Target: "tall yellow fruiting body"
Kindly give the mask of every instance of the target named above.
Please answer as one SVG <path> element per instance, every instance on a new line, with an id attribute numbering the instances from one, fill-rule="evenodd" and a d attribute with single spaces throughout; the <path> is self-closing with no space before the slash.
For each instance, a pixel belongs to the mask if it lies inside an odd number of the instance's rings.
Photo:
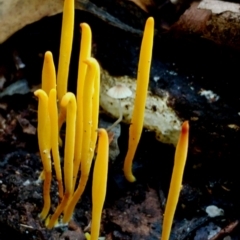
<path id="1" fill-rule="evenodd" d="M 61 164 L 59 152 L 58 135 L 58 114 L 57 103 L 56 88 L 55 90 L 54 88 L 50 90 L 49 97 L 49 105 L 48 103 L 49 108 L 49 112 L 51 129 L 51 144 L 52 154 L 54 165 L 56 176 L 58 184 L 59 194 L 59 198 L 62 199 L 63 197 L 63 184 L 62 179 Z"/>
<path id="2" fill-rule="evenodd" d="M 52 53 L 49 51 L 47 51 L 44 56 L 44 62 L 42 72 L 42 90 L 44 90 L 49 96 L 50 91 L 52 88 L 56 88 L 56 73 L 54 64 L 53 59 Z"/>
<path id="3" fill-rule="evenodd" d="M 62 25 L 61 36 L 60 48 L 59 59 L 57 77 L 57 91 L 58 99 L 60 102 L 62 98 L 67 91 L 67 86 L 69 67 L 71 54 L 73 37 L 74 21 L 74 0 L 64 0 L 63 15 Z"/>
<path id="4" fill-rule="evenodd" d="M 63 13 L 62 25 L 61 36 L 60 46 L 59 59 L 58 65 L 57 80 L 57 95 L 59 103 L 60 103 L 62 98 L 67 91 L 68 79 L 69 68 L 71 55 L 73 38 L 74 22 L 74 12 L 75 8 L 74 4 L 74 0 L 64 0 Z M 64 110 L 60 109 L 58 121 L 59 130 L 59 132 L 62 126 L 62 125 L 65 121 L 66 116 L 66 112 Z M 62 146 L 62 141 L 60 137 L 59 138 L 59 145 Z"/>
<path id="5" fill-rule="evenodd" d="M 161 240 L 169 240 L 170 236 L 171 228 L 173 221 L 174 215 L 178 201 L 181 189 L 183 174 L 186 161 L 187 157 L 188 146 L 189 130 L 189 126 L 188 121 L 185 121 L 182 125 L 182 129 L 179 138 L 175 153 L 174 164 L 174 166 L 168 195 L 164 216 L 163 225 L 162 230 L 163 228 Z"/>
<path id="6" fill-rule="evenodd" d="M 83 138 L 84 140 L 82 144 L 81 165 L 81 175 L 80 179 L 79 184 L 64 213 L 63 222 L 65 223 L 69 222 L 75 207 L 84 190 L 86 186 L 91 166 L 92 161 L 91 156 L 91 136 L 93 119 L 92 118 L 92 108 L 93 104 L 92 101 L 94 90 L 94 82 L 96 78 L 97 69 L 98 63 L 94 58 L 90 58 L 86 60 L 88 67 L 86 76 L 86 80 L 84 86 L 83 100 L 85 104 L 84 103 L 83 116 Z"/>
<path id="7" fill-rule="evenodd" d="M 152 52 L 154 31 L 154 20 L 151 16 L 147 20 L 144 31 L 140 53 L 139 65 L 138 66 L 137 84 L 136 93 L 132 118 L 129 133 L 128 151 L 124 163 L 124 174 L 126 178 L 129 182 L 133 182 L 136 180 L 132 172 L 132 162 L 140 139 L 142 131 L 144 119 L 145 106 L 146 102 L 149 79 L 150 69 L 152 56 Z"/>
<path id="8" fill-rule="evenodd" d="M 64 153 L 64 184 L 65 190 L 63 198 L 61 202 L 58 206 L 56 210 L 47 224 L 47 228 L 51 229 L 52 228 L 54 227 L 57 222 L 58 218 L 63 211 L 64 209 L 67 205 L 73 192 L 73 186 L 72 182 L 73 178 L 73 159 L 74 155 L 75 137 L 75 133 L 76 111 L 76 102 L 75 95 L 72 93 L 66 93 L 62 99 L 61 104 L 63 107 L 67 108 L 66 113 L 67 113 L 66 124 L 66 137 Z"/>
<path id="9" fill-rule="evenodd" d="M 90 57 L 91 53 L 92 35 L 91 30 L 88 24 L 84 23 L 80 24 L 82 30 L 81 41 L 80 49 L 79 62 L 78 69 L 77 90 L 77 111 L 76 128 L 76 132 L 79 134 L 76 134 L 75 141 L 76 146 L 74 156 L 74 163 L 73 182 L 73 186 L 75 189 L 75 185 L 77 178 L 77 177 L 79 170 L 81 155 L 82 150 L 83 132 L 83 104 L 85 104 L 83 101 L 83 97 L 84 85 L 87 69 L 87 64 L 83 61 L 85 61 Z"/>
<path id="10" fill-rule="evenodd" d="M 39 100 L 38 111 L 38 125 L 37 129 L 38 133 L 38 141 L 41 159 L 43 164 L 44 183 L 43 190 L 43 195 L 44 205 L 41 213 L 40 216 L 41 219 L 45 219 L 47 216 L 49 212 L 51 203 L 50 192 L 51 181 L 52 177 L 51 161 L 50 148 L 51 150 L 50 135 L 50 121 L 48 109 L 48 97 L 45 91 L 44 91 L 40 89 L 34 92 L 35 96 L 37 96 Z"/>
<path id="11" fill-rule="evenodd" d="M 100 92 L 100 68 L 99 64 L 96 64 L 96 74 L 94 82 L 94 90 L 92 100 L 92 128 L 91 132 L 90 149 L 90 154 L 89 159 L 93 159 L 95 151 L 98 133 L 97 131 L 98 127 L 99 117 L 99 110 Z"/>
<path id="12" fill-rule="evenodd" d="M 100 228 L 102 210 L 106 195 L 107 182 L 108 168 L 109 144 L 109 141 L 107 131 L 104 129 L 99 129 L 98 132 L 99 138 L 98 142 L 97 155 L 95 163 L 93 175 L 92 192 L 92 211 L 91 234 L 91 240 L 98 240 Z"/>

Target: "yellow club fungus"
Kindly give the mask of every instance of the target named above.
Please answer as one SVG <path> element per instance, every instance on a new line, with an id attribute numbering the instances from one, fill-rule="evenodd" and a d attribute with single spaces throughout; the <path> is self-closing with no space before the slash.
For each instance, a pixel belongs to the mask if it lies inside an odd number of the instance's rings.
<path id="1" fill-rule="evenodd" d="M 58 99 L 60 102 L 62 98 L 67 91 L 67 82 L 68 78 L 69 66 L 71 54 L 73 37 L 74 19 L 74 0 L 66 0 L 64 1 L 63 14 L 62 24 L 61 37 L 60 48 L 59 59 L 57 77 L 57 91 Z"/>
<path id="2" fill-rule="evenodd" d="M 92 128 L 91 132 L 90 149 L 90 154 L 89 159 L 93 159 L 94 156 L 97 139 L 97 135 L 98 135 L 97 131 L 98 127 L 99 113 L 100 87 L 100 67 L 98 63 L 96 65 L 96 73 L 94 83 L 94 87 L 92 101 Z"/>
<path id="3" fill-rule="evenodd" d="M 51 203 L 50 192 L 51 181 L 52 177 L 51 161 L 50 148 L 51 150 L 50 137 L 50 122 L 48 108 L 48 97 L 45 91 L 44 91 L 40 89 L 34 92 L 35 96 L 37 96 L 39 100 L 38 109 L 38 125 L 37 129 L 38 133 L 38 139 L 40 154 L 43 166 L 44 183 L 43 184 L 43 198 L 44 204 L 40 217 L 42 220 L 46 218 L 49 212 Z"/>
<path id="4" fill-rule="evenodd" d="M 44 56 L 44 62 L 42 72 L 42 90 L 44 90 L 49 96 L 50 91 L 52 88 L 56 88 L 56 76 L 55 67 L 54 65 L 52 53 L 49 51 L 47 51 Z"/>
<path id="5" fill-rule="evenodd" d="M 62 23 L 61 38 L 60 45 L 59 60 L 58 64 L 57 81 L 57 96 L 60 103 L 63 96 L 64 96 L 67 91 L 68 75 L 69 71 L 69 67 L 71 55 L 72 45 L 73 40 L 74 18 L 74 13 L 75 9 L 74 4 L 74 0 L 64 0 L 63 15 Z M 59 132 L 62 126 L 62 125 L 65 121 L 66 116 L 66 112 L 61 109 L 59 113 L 59 118 L 58 120 Z M 59 145 L 62 146 L 62 141 L 59 136 Z"/>
<path id="6" fill-rule="evenodd" d="M 72 183 L 73 177 L 73 163 L 75 140 L 75 133 L 76 111 L 76 102 L 75 95 L 72 93 L 66 93 L 62 99 L 61 104 L 63 107 L 67 108 L 66 113 L 67 113 L 66 118 L 66 137 L 64 153 L 64 184 L 65 190 L 63 198 L 61 202 L 47 224 L 47 228 L 51 229 L 52 228 L 54 227 L 57 222 L 58 218 L 63 211 L 64 209 L 67 205 L 69 200 L 72 195 L 73 191 L 73 187 Z"/>
<path id="7" fill-rule="evenodd" d="M 50 93 L 49 94 L 49 104 L 48 102 L 49 110 L 50 121 L 51 131 L 51 144 L 52 154 L 54 165 L 56 176 L 56 177 L 58 184 L 59 196 L 61 200 L 63 197 L 63 187 L 62 178 L 61 167 L 59 151 L 58 138 L 58 115 L 57 102 L 56 89 L 51 89 Z"/>
<path id="8" fill-rule="evenodd" d="M 133 182 L 136 180 L 132 172 L 132 162 L 140 139 L 142 131 L 144 119 L 144 114 L 148 88 L 150 68 L 151 64 L 152 53 L 154 30 L 154 20 L 151 16 L 147 20 L 144 31 L 140 53 L 140 57 L 138 67 L 137 83 L 136 94 L 134 103 L 134 107 L 129 132 L 129 136 L 128 149 L 126 157 L 124 163 L 124 174 L 126 178 L 129 182 Z"/>
<path id="9" fill-rule="evenodd" d="M 81 39 L 80 51 L 79 60 L 78 70 L 77 89 L 77 111 L 76 128 L 76 132 L 79 134 L 76 134 L 75 143 L 77 147 L 75 148 L 74 159 L 73 185 L 74 189 L 75 188 L 75 184 L 77 179 L 77 177 L 79 170 L 81 156 L 82 146 L 82 142 L 83 130 L 82 132 L 83 124 L 83 97 L 84 83 L 86 75 L 87 69 L 87 64 L 83 62 L 89 58 L 91 53 L 92 35 L 91 30 L 88 24 L 84 23 L 83 23 L 81 24 L 80 25 L 82 30 Z"/>
<path id="10" fill-rule="evenodd" d="M 61 129 L 61 128 L 66 119 L 66 109 L 60 105 L 59 108 L 58 124 L 58 128 L 59 134 Z M 59 141 L 58 139 L 59 143 L 59 146 L 63 147 L 62 146 L 62 139 L 60 138 L 60 134 L 59 136 Z"/>
<path id="11" fill-rule="evenodd" d="M 42 72 L 42 90 L 45 91 L 49 96 L 49 93 L 52 88 L 56 88 L 56 76 L 55 67 L 54 65 L 52 53 L 49 51 L 47 51 L 44 56 L 44 60 Z M 44 173 L 43 171 L 40 175 L 40 179 L 44 180 Z"/>
<path id="12" fill-rule="evenodd" d="M 86 240 L 91 240 L 91 238 L 90 234 L 86 232 L 84 235 L 85 235 Z"/>
<path id="13" fill-rule="evenodd" d="M 94 92 L 94 82 L 96 78 L 98 63 L 94 58 L 90 58 L 85 61 L 87 63 L 88 67 L 86 75 L 86 80 L 84 86 L 83 100 L 85 104 L 84 103 L 83 116 L 83 138 L 84 140 L 82 144 L 81 163 L 81 175 L 80 180 L 78 186 L 65 211 L 64 212 L 63 222 L 65 223 L 69 222 L 75 207 L 84 190 L 87 183 L 92 161 L 90 158 L 91 154 L 91 135 L 93 119 L 92 118 L 93 114 L 92 113 L 92 107 L 93 105 L 92 100 Z"/>
<path id="14" fill-rule="evenodd" d="M 98 144 L 96 161 L 95 163 L 93 175 L 92 192 L 92 212 L 91 235 L 91 240 L 98 240 L 100 228 L 101 217 L 103 206 L 105 200 L 106 194 L 107 181 L 108 169 L 108 156 L 109 143 L 107 131 L 104 129 L 99 129 L 98 132 L 99 137 Z"/>
<path id="15" fill-rule="evenodd" d="M 65 94 L 63 100 L 62 98 L 61 105 L 66 108 L 67 108 L 66 129 L 65 147 L 64 152 L 64 176 L 65 192 L 69 192 L 72 193 L 73 191 L 72 177 L 73 173 L 73 160 L 74 156 L 75 136 L 76 115 L 76 109 L 77 111 L 76 104 L 76 99 L 74 94 L 72 93 L 67 93 L 68 94 Z"/>
<path id="16" fill-rule="evenodd" d="M 180 194 L 183 175 L 185 165 L 187 156 L 188 146 L 189 130 L 189 126 L 188 121 L 185 121 L 182 125 L 182 129 L 180 134 L 175 153 L 174 164 L 171 182 L 166 205 L 164 216 L 163 225 L 162 230 L 163 228 L 161 240 L 169 240 L 170 236 L 171 228 L 173 221 L 174 215 Z"/>

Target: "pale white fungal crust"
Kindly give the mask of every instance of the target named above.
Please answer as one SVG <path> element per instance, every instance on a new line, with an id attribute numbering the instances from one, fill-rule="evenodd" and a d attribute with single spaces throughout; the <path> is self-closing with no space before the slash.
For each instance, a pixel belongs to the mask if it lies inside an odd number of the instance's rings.
<path id="1" fill-rule="evenodd" d="M 211 205 L 205 208 L 207 209 L 205 210 L 209 217 L 213 218 L 216 217 L 224 215 L 224 210 L 220 208 L 218 208 L 218 207 L 214 205 Z"/>
<path id="2" fill-rule="evenodd" d="M 167 105 L 168 98 L 168 94 L 165 94 L 162 98 L 158 96 L 154 95 L 149 92 L 148 94 L 146 106 L 145 110 L 145 114 L 144 127 L 152 131 L 156 132 L 156 136 L 159 141 L 170 144 L 176 145 L 179 135 L 181 127 L 181 121 L 175 113 L 174 110 Z M 105 70 L 101 70 L 101 91 L 100 104 L 104 111 L 108 114 L 116 118 L 120 117 L 119 116 L 119 108 L 118 101 L 112 98 L 107 94 L 110 88 L 115 85 L 116 82 L 123 85 L 127 87 L 132 91 L 132 95 L 126 98 L 121 100 L 121 104 L 123 113 L 123 121 L 130 124 L 132 114 L 135 95 L 136 87 L 136 80 L 132 79 L 127 76 L 120 77 L 114 78 L 108 74 Z"/>

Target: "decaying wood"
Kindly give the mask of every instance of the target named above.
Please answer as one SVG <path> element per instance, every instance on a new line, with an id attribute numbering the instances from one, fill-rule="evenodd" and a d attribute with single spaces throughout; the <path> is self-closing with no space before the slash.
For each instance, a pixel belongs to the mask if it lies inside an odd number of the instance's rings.
<path id="1" fill-rule="evenodd" d="M 200 2 L 194 2 L 189 9 L 186 10 L 184 14 L 180 17 L 179 21 L 174 24 L 171 29 L 171 33 L 175 36 L 189 37 L 194 36 L 210 40 L 218 44 L 231 47 L 240 50 L 240 4 L 236 3 L 225 2 L 216 0 L 204 0 Z"/>
<path id="2" fill-rule="evenodd" d="M 156 136 L 159 141 L 166 143 L 176 145 L 177 143 L 181 126 L 181 120 L 174 111 L 171 106 L 168 105 L 169 97 L 168 93 L 166 92 L 162 96 L 154 95 L 149 91 L 148 95 L 145 109 L 145 113 L 144 126 L 148 129 L 152 131 L 156 132 Z M 112 76 L 106 71 L 102 70 L 101 79 L 101 91 L 100 104 L 104 111 L 114 117 L 119 118 L 119 108 L 118 101 L 112 98 L 107 95 L 107 91 L 113 86 L 118 83 L 125 85 L 130 88 L 133 93 L 130 97 L 121 100 L 121 103 L 123 115 L 123 121 L 129 124 L 131 120 L 136 90 L 136 79 L 127 76 L 117 77 Z"/>

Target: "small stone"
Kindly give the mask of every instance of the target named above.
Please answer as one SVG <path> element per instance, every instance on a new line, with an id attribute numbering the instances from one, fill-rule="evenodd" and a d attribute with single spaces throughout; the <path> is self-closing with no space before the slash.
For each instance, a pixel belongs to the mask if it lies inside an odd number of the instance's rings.
<path id="1" fill-rule="evenodd" d="M 224 215 L 224 210 L 220 208 L 216 207 L 218 206 L 211 205 L 207 207 L 206 210 L 205 210 L 209 217 L 213 218 L 215 217 Z"/>

